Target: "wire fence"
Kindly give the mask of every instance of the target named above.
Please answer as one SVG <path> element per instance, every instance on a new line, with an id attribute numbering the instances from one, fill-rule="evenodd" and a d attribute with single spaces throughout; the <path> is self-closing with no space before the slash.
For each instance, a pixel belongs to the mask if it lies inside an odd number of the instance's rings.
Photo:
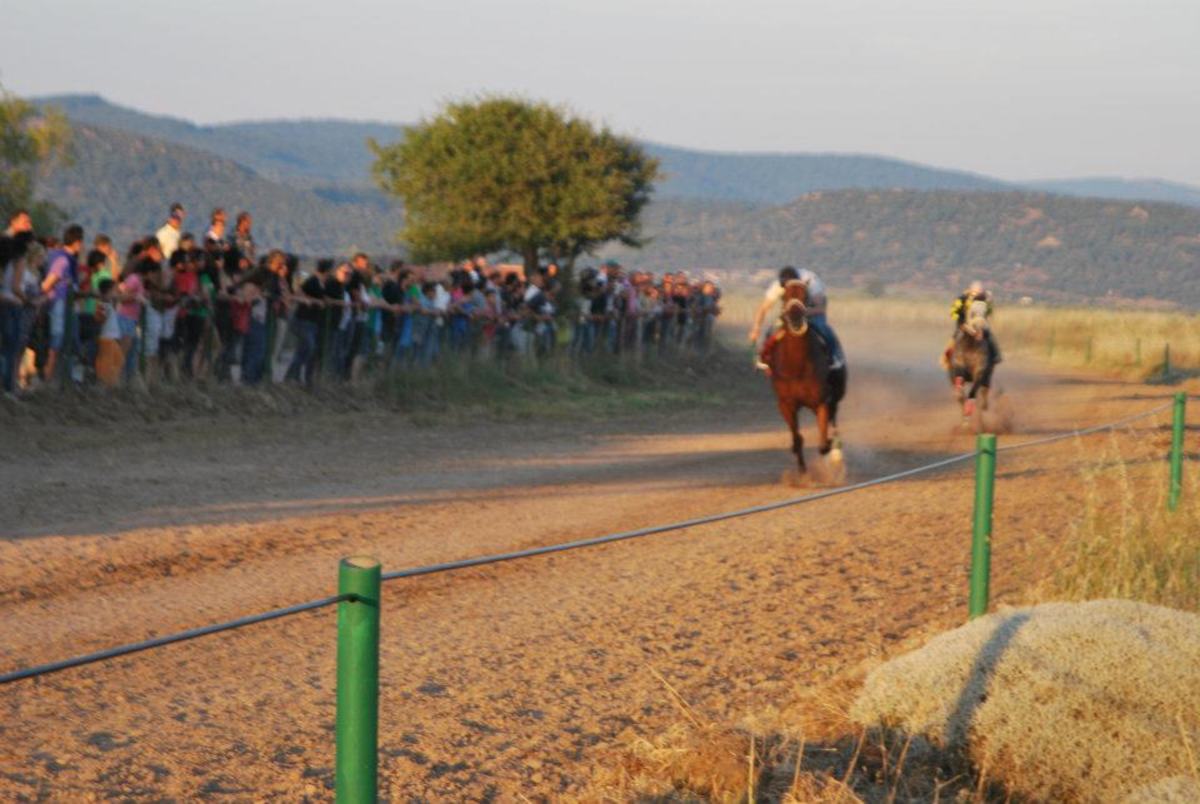
<path id="1" fill-rule="evenodd" d="M 380 574 L 383 582 L 495 564 L 635 539 L 763 513 L 814 502 L 895 482 L 959 464 L 976 457 L 977 451 L 965 452 L 909 469 L 835 488 L 773 502 L 670 523 L 543 546 L 402 569 Z M 12 683 L 201 637 L 310 611 L 343 602 L 354 602 L 355 594 L 341 594 L 296 604 L 227 621 L 0 674 L 0 685 Z M 1159 414 L 1172 407 L 1175 401 L 1112 422 L 1000 447 L 995 451 L 1006 452 L 1042 446 L 1059 441 L 1118 429 Z"/>

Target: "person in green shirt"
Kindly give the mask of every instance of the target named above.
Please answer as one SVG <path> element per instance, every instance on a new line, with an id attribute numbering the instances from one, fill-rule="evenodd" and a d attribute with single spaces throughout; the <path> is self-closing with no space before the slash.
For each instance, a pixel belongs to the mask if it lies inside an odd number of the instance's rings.
<path id="1" fill-rule="evenodd" d="M 82 366 L 89 368 L 94 367 L 98 346 L 99 323 L 96 317 L 98 289 L 103 279 L 113 279 L 106 255 L 101 251 L 93 249 L 87 256 L 85 267 L 80 273 L 77 308 L 79 348 Z"/>

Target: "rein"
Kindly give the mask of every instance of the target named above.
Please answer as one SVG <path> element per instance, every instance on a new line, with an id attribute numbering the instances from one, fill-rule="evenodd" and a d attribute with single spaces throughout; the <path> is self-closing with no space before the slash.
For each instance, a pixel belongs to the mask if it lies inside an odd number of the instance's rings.
<path id="1" fill-rule="evenodd" d="M 807 308 L 802 302 L 797 299 L 792 299 L 785 304 L 781 319 L 784 326 L 788 333 L 793 336 L 801 336 L 807 333 L 808 329 L 807 312 Z M 803 323 L 799 328 L 792 325 L 788 312 L 795 308 L 799 308 L 804 317 Z"/>

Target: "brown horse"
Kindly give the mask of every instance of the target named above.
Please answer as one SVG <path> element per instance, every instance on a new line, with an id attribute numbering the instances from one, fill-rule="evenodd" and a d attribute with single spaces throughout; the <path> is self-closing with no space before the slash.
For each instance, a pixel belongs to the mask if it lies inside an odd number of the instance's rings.
<path id="1" fill-rule="evenodd" d="M 964 426 L 968 425 L 976 409 L 976 399 L 980 411 L 987 411 L 989 392 L 995 361 L 988 339 L 989 326 L 986 315 L 987 305 L 983 300 L 975 300 L 968 306 L 963 322 L 956 331 L 948 357 L 944 362 L 954 391 L 954 396 L 962 411 Z"/>
<path id="2" fill-rule="evenodd" d="M 767 343 L 763 351 L 763 360 L 768 366 L 779 410 L 792 433 L 792 448 L 797 460 L 799 472 L 803 475 L 807 470 L 803 455 L 803 440 L 798 423 L 800 408 L 807 408 L 816 414 L 820 442 L 818 450 L 821 455 L 828 455 L 835 446 L 838 405 L 846 391 L 846 372 L 844 368 L 831 371 L 829 349 L 809 326 L 807 316 L 807 285 L 799 280 L 792 280 L 785 285 L 780 328 Z"/>

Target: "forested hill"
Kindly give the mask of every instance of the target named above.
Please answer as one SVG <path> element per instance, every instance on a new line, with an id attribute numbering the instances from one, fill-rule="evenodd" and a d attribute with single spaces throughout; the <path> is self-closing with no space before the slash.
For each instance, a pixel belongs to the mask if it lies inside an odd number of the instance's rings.
<path id="1" fill-rule="evenodd" d="M 816 192 L 786 205 L 770 208 L 660 200 L 649 208 L 645 227 L 652 240 L 641 252 L 621 249 L 611 253 L 632 264 L 655 268 L 685 266 L 756 269 L 789 263 L 811 266 L 837 284 L 863 283 L 872 279 L 911 287 L 956 289 L 977 277 L 1010 294 L 1062 300 L 1080 300 L 1113 296 L 1131 299 L 1159 299 L 1200 307 L 1200 210 L 1168 204 L 1141 204 L 1018 192 L 995 193 L 887 191 Z"/>
<path id="2" fill-rule="evenodd" d="M 241 165 L 208 152 L 99 126 L 73 125 L 73 162 L 57 168 L 39 182 L 39 195 L 57 204 L 91 233 L 103 231 L 115 237 L 120 247 L 161 227 L 170 202 L 181 201 L 190 214 L 185 228 L 202 237 L 210 209 L 222 205 L 231 215 L 243 209 L 253 212 L 258 242 L 304 254 L 344 253 L 358 247 L 377 253 L 398 251 L 393 237 L 400 224 L 400 208 L 371 199 L 330 200 L 314 192 L 268 180 Z"/>
<path id="3" fill-rule="evenodd" d="M 402 127 L 393 124 L 331 120 L 266 121 L 202 126 L 174 118 L 151 115 L 113 104 L 96 95 L 65 95 L 41 99 L 37 102 L 57 106 L 74 122 L 103 126 L 205 150 L 247 166 L 266 177 L 298 185 L 369 185 L 370 155 L 365 144 L 368 138 L 390 143 L 402 135 Z M 831 154 L 731 154 L 698 151 L 647 143 L 647 151 L 661 159 L 665 176 L 658 189 L 659 197 L 683 197 L 782 204 L 812 190 L 844 188 L 975 189 L 1003 189 L 1006 185 L 993 179 L 881 157 Z"/>
<path id="4" fill-rule="evenodd" d="M 148 114 L 113 104 L 96 95 L 62 95 L 38 99 L 38 103 L 58 107 L 74 123 L 100 126 L 203 150 L 248 167 L 267 178 L 304 185 L 321 184 L 368 185 L 371 158 L 366 146 L 367 137 L 374 137 L 382 142 L 392 142 L 401 136 L 401 128 L 393 124 L 331 120 L 304 120 L 203 126 L 175 118 Z"/>
<path id="5" fill-rule="evenodd" d="M 785 203 L 812 191 L 834 189 L 910 189 L 999 190 L 1009 188 L 1004 183 L 984 177 L 957 171 L 944 170 L 898 160 L 872 156 L 833 154 L 746 154 L 702 152 L 650 143 L 645 146 L 648 152 L 660 159 L 665 176 L 658 191 L 660 197 L 777 204 Z"/>

